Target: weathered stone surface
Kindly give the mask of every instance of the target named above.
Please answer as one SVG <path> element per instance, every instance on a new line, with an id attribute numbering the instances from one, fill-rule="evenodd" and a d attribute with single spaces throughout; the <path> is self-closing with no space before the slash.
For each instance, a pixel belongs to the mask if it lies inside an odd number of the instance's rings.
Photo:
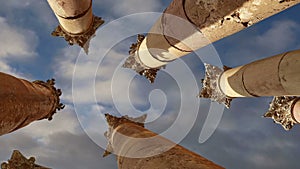
<path id="1" fill-rule="evenodd" d="M 136 60 L 142 61 L 145 67 L 156 69 L 161 67 L 178 58 L 186 55 L 198 49 L 238 32 L 254 24 L 280 12 L 294 5 L 298 4 L 300 0 L 229 0 L 173 0 L 162 16 L 157 21 L 153 26 L 145 39 L 145 45 L 141 45 L 141 46 L 136 53 L 140 53 L 140 51 L 149 51 L 142 55 L 135 56 Z"/>
<path id="2" fill-rule="evenodd" d="M 279 1 L 275 0 L 173 0 L 164 13 L 176 16 L 187 20 L 198 28 L 201 33 L 208 39 L 208 42 L 214 42 L 228 36 L 233 34 L 269 17 L 286 9 L 300 2 L 300 0 Z M 189 47 L 181 43 L 181 41 L 175 38 L 167 36 L 164 36 L 170 44 L 172 46 L 178 48 L 182 51 L 190 51 Z M 166 34 L 166 30 L 178 29 L 169 24 L 167 15 L 163 15 L 162 18 L 167 18 L 160 20 L 163 32 L 160 32 L 164 35 Z M 149 48 L 160 48 L 160 43 L 151 43 L 151 41 L 157 41 L 159 35 L 149 34 L 147 37 Z M 175 36 L 176 37 L 180 37 L 179 35 Z M 205 46 L 199 46 L 200 48 Z"/>
<path id="3" fill-rule="evenodd" d="M 0 131 L 0 135 L 6 134 L 12 132 L 25 126 L 29 124 L 34 121 L 45 119 L 51 120 L 56 111 L 62 109 L 64 106 L 60 102 L 59 96 L 62 94 L 60 90 L 54 87 L 54 79 L 46 81 L 48 82 L 38 81 L 30 82 L 26 80 L 17 78 L 7 74 L 0 72 Z"/>
<path id="4" fill-rule="evenodd" d="M 226 96 L 234 98 L 241 97 L 250 97 L 273 96 L 300 96 L 300 80 L 299 76 L 300 72 L 300 50 L 295 50 L 262 59 L 243 65 L 233 68 L 223 72 L 219 79 L 219 86 L 221 90 Z M 218 87 L 216 90 L 219 91 Z"/>
<path id="5" fill-rule="evenodd" d="M 119 118 L 108 115 L 106 115 L 109 125 L 110 130 L 106 135 L 109 141 L 110 145 L 110 151 L 118 156 L 117 157 L 118 165 L 119 169 L 201 169 L 219 169 L 224 168 L 203 157 L 188 150 L 183 147 L 172 142 L 144 128 L 141 122 L 145 120 L 145 116 L 140 117 L 142 118 L 135 119 L 124 117 Z"/>
<path id="6" fill-rule="evenodd" d="M 190 16 L 191 21 L 195 23 L 200 29 L 203 34 L 212 42 L 214 42 L 235 33 L 248 27 L 271 16 L 284 10 L 300 2 L 300 0 L 292 0 L 281 2 L 277 0 L 216 0 L 186 0 L 185 4 L 187 9 L 190 6 L 197 6 L 197 8 L 190 10 L 185 10 L 188 12 L 186 16 Z M 199 15 L 199 8 L 203 8 L 204 6 L 206 12 L 210 15 L 206 17 L 205 22 L 200 22 L 204 16 Z"/>

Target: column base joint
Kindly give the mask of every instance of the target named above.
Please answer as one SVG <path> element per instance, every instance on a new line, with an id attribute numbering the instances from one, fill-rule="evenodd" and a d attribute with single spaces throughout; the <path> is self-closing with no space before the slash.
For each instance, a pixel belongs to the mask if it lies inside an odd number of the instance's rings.
<path id="1" fill-rule="evenodd" d="M 91 26 L 90 29 L 83 33 L 77 34 L 73 34 L 69 33 L 63 29 L 59 24 L 51 34 L 53 36 L 58 37 L 62 37 L 70 44 L 68 45 L 72 45 L 76 44 L 83 48 L 86 53 L 88 53 L 89 43 L 90 39 L 94 37 L 96 31 L 104 22 L 101 17 L 96 17 L 98 16 L 93 15 L 93 21 Z"/>
<path id="2" fill-rule="evenodd" d="M 150 83 L 154 83 L 157 73 L 161 68 L 165 68 L 165 66 L 160 67 L 156 68 L 150 68 L 143 64 L 139 58 L 138 51 L 139 48 L 142 42 L 145 38 L 145 37 L 146 36 L 138 34 L 137 42 L 132 44 L 130 48 L 129 55 L 129 57 L 128 57 L 123 65 L 124 68 L 128 68 L 133 70 L 135 71 L 142 76 L 146 77 L 150 82 Z"/>
<path id="3" fill-rule="evenodd" d="M 199 94 L 199 97 L 202 98 L 208 98 L 221 104 L 223 104 L 228 108 L 230 108 L 231 102 L 233 99 L 233 98 L 226 96 L 221 89 L 219 85 L 219 81 L 220 77 L 224 71 L 220 68 L 216 66 L 215 66 L 205 63 L 205 68 L 206 70 L 205 77 L 202 81 L 203 86 Z M 224 66 L 224 70 L 225 68 L 227 70 L 231 68 Z"/>

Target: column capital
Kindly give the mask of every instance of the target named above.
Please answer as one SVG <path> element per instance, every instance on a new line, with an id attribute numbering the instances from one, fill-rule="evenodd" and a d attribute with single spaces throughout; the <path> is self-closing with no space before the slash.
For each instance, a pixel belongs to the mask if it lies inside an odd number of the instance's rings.
<path id="1" fill-rule="evenodd" d="M 113 152 L 113 147 L 111 141 L 112 138 L 111 137 L 114 129 L 118 127 L 120 125 L 126 123 L 132 123 L 139 126 L 144 127 L 144 124 L 147 117 L 147 114 L 145 114 L 139 117 L 135 118 L 130 117 L 126 115 L 121 117 L 116 117 L 109 114 L 105 114 L 106 119 L 109 126 L 108 127 L 108 131 L 105 132 L 104 135 L 107 138 L 108 142 L 107 147 L 103 155 L 103 157 L 105 157 L 109 155 Z"/>
<path id="2" fill-rule="evenodd" d="M 8 160 L 8 163 L 5 163 L 5 162 L 1 164 L 1 169 L 51 169 L 49 168 L 43 167 L 39 165 L 35 164 L 35 158 L 33 157 L 31 157 L 28 159 L 22 155 L 20 151 L 16 150 L 14 150 L 10 160 Z"/>
<path id="3" fill-rule="evenodd" d="M 203 86 L 199 95 L 199 97 L 204 98 L 209 98 L 213 101 L 215 101 L 221 104 L 224 104 L 228 109 L 230 106 L 231 102 L 233 98 L 231 98 L 225 95 L 221 89 L 219 85 L 220 81 L 220 77 L 224 71 L 220 68 L 216 66 L 211 65 L 206 63 L 204 63 L 206 71 L 205 76 L 205 77 L 202 81 Z M 228 67 L 224 66 L 224 69 L 231 69 Z"/>
<path id="4" fill-rule="evenodd" d="M 47 119 L 50 121 L 53 119 L 53 115 L 56 113 L 57 109 L 58 111 L 63 109 L 65 106 L 64 104 L 60 103 L 60 97 L 62 94 L 62 93 L 61 89 L 56 89 L 55 84 L 55 79 L 50 79 L 45 82 L 40 80 L 33 81 L 32 83 L 40 85 L 50 90 L 53 95 L 56 99 L 55 100 L 55 104 L 52 112 L 45 117 Z"/>
<path id="5" fill-rule="evenodd" d="M 88 53 L 89 43 L 90 39 L 95 36 L 95 33 L 98 28 L 104 23 L 104 20 L 100 17 L 93 15 L 93 19 L 92 24 L 90 27 L 90 29 L 83 33 L 79 34 L 72 34 L 64 30 L 61 25 L 58 25 L 55 29 L 51 34 L 53 36 L 59 37 L 63 37 L 69 44 L 70 45 L 76 44 L 83 48 L 86 53 Z"/>
<path id="6" fill-rule="evenodd" d="M 273 122 L 279 124 L 286 130 L 290 130 L 295 124 L 299 123 L 293 116 L 293 109 L 296 102 L 300 100 L 300 98 L 299 97 L 291 96 L 277 96 L 275 97 L 274 97 L 270 104 L 270 107 L 268 111 L 264 114 L 264 117 L 269 118 L 271 118 L 275 121 Z"/>
<path id="7" fill-rule="evenodd" d="M 139 34 L 137 38 L 137 42 L 132 44 L 130 48 L 129 55 L 129 57 L 128 57 L 123 65 L 124 68 L 128 68 L 133 70 L 137 72 L 139 74 L 146 77 L 150 82 L 150 83 L 154 83 L 157 73 L 163 67 L 155 68 L 150 68 L 143 64 L 139 58 L 140 57 L 138 53 L 139 48 L 142 42 L 145 38 L 145 36 Z"/>

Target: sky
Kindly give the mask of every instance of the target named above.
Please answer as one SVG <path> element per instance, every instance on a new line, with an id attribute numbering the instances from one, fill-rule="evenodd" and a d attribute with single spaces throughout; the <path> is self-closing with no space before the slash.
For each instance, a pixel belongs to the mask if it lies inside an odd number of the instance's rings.
<path id="1" fill-rule="evenodd" d="M 114 155 L 102 159 L 103 147 L 106 143 L 102 133 L 108 128 L 102 114 L 109 112 L 114 115 L 127 115 L 136 116 L 144 114 L 148 115 L 146 128 L 164 135 L 168 138 L 226 168 L 235 169 L 243 168 L 267 169 L 298 168 L 297 159 L 300 155 L 299 132 L 298 126 L 287 132 L 280 126 L 273 123 L 271 119 L 265 119 L 261 117 L 267 110 L 272 97 L 234 99 L 231 108 L 220 112 L 222 117 L 213 135 L 203 143 L 199 143 L 198 139 L 207 117 L 209 110 L 214 104 L 206 99 L 200 99 L 196 97 L 201 87 L 201 80 L 205 75 L 203 63 L 199 58 L 217 54 L 223 64 L 230 67 L 234 67 L 277 54 L 300 48 L 300 21 L 299 14 L 300 6 L 298 5 L 242 31 L 212 44 L 213 48 L 203 48 L 198 51 L 202 56 L 191 54 L 169 64 L 165 70 L 159 72 L 155 83 L 151 84 L 145 79 L 134 72 L 120 67 L 127 55 L 130 44 L 136 41 L 136 34 L 147 32 L 161 13 L 169 4 L 172 0 L 137 0 L 93 1 L 93 11 L 95 15 L 100 16 L 105 20 L 105 24 L 97 31 L 96 36 L 91 42 L 90 51 L 88 56 L 77 46 L 70 46 L 61 38 L 52 37 L 51 32 L 59 23 L 50 9 L 46 1 L 34 0 L 19 0 L 2 1 L 0 8 L 0 71 L 29 80 L 46 80 L 54 77 L 57 82 L 56 86 L 63 90 L 62 101 L 67 107 L 56 114 L 51 122 L 44 120 L 35 122 L 28 126 L 15 132 L 0 137 L 0 161 L 7 161 L 14 149 L 19 149 L 26 157 L 35 156 L 38 164 L 57 169 L 117 169 L 117 163 Z"/>

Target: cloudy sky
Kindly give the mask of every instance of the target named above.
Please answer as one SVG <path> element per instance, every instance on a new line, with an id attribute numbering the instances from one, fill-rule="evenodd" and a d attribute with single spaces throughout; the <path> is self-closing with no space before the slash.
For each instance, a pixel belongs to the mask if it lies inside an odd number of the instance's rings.
<path id="1" fill-rule="evenodd" d="M 56 169 L 117 169 L 117 164 L 114 156 L 102 158 L 103 149 L 106 142 L 103 134 L 107 127 L 103 114 L 108 112 L 115 115 L 127 115 L 136 116 L 144 114 L 148 114 L 146 127 L 158 133 L 162 133 L 168 138 L 201 155 L 227 168 L 252 168 L 265 169 L 298 168 L 297 158 L 300 154 L 298 125 L 287 133 L 281 126 L 275 124 L 269 119 L 265 119 L 261 117 L 268 108 L 268 104 L 272 98 L 246 98 L 233 100 L 231 109 L 220 112 L 223 116 L 214 134 L 203 143 L 199 143 L 199 137 L 209 111 L 213 104 L 209 100 L 196 98 L 201 86 L 200 81 L 204 75 L 204 69 L 203 62 L 198 58 L 214 55 L 219 57 L 224 65 L 234 67 L 283 52 L 300 48 L 300 30 L 299 5 L 287 10 L 243 31 L 212 44 L 214 48 L 204 48 L 199 50 L 200 57 L 195 54 L 189 55 L 168 65 L 166 70 L 160 71 L 155 84 L 149 84 L 147 80 L 138 76 L 132 71 L 120 67 L 127 55 L 130 44 L 136 41 L 135 33 L 145 33 L 171 1 L 147 0 L 93 0 L 93 7 L 94 14 L 103 18 L 106 22 L 97 32 L 96 37 L 91 41 L 90 52 L 88 56 L 77 46 L 68 46 L 64 40 L 60 38 L 51 37 L 51 33 L 58 23 L 46 1 L 34 0 L 11 0 L 1 2 L 0 13 L 0 71 L 31 80 L 46 80 L 53 77 L 57 80 L 57 87 L 63 90 L 62 102 L 66 104 L 66 108 L 55 115 L 53 121 L 49 122 L 45 120 L 34 123 L 18 131 L 0 137 L 0 161 L 6 161 L 14 149 L 18 149 L 28 157 L 35 156 L 38 163 Z"/>

